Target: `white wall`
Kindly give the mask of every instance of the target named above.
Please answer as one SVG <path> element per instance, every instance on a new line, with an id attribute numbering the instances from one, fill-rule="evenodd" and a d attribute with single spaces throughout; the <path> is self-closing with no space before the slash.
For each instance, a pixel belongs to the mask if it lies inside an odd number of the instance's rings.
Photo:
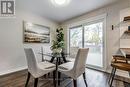
<path id="1" fill-rule="evenodd" d="M 116 29 L 112 30 L 111 26 L 119 23 L 120 21 L 120 10 L 130 7 L 130 0 L 122 0 L 120 1 L 115 3 L 104 7 L 96 10 L 89 13 L 87 13 L 79 17 L 75 18 L 74 18 L 63 23 L 61 24 L 65 27 L 63 28 L 67 28 L 67 26 L 68 26 L 75 23 L 84 21 L 85 20 L 96 16 L 101 15 L 105 13 L 107 13 L 106 24 L 106 39 L 107 45 L 106 43 L 107 49 L 106 51 L 107 51 L 106 55 L 107 59 L 107 69 L 111 68 L 110 67 L 110 62 L 112 58 L 112 55 L 116 53 L 118 51 L 120 43 L 119 40 L 120 34 L 119 29 Z M 68 42 L 67 38 L 68 34 L 67 36 L 67 29 L 64 30 L 64 31 L 66 35 L 66 44 L 68 43 L 67 40 Z"/>
<path id="2" fill-rule="evenodd" d="M 33 47 L 37 53 L 42 45 L 45 49 L 45 51 L 48 51 L 49 49 L 50 44 L 23 44 L 23 23 L 22 25 L 23 20 L 38 24 L 45 25 L 51 27 L 51 34 L 53 38 L 50 39 L 52 39 L 55 37 L 54 31 L 58 26 L 58 24 L 54 23 L 54 22 L 39 16 L 35 15 L 32 13 L 27 13 L 26 11 L 22 10 L 20 10 L 16 8 L 16 18 L 4 19 L 0 18 L 0 75 L 12 72 L 23 69 L 27 68 L 25 56 L 23 48 L 26 47 Z M 65 27 L 66 27 L 70 24 L 74 24 L 73 23 L 88 19 L 89 18 L 104 14 L 104 13 L 108 13 L 107 20 L 107 35 L 106 33 L 107 39 L 106 38 L 107 43 L 107 57 L 108 63 L 107 61 L 108 69 L 110 65 L 109 64 L 113 54 L 118 50 L 119 46 L 119 29 L 111 30 L 111 25 L 116 24 L 120 21 L 119 14 L 120 10 L 126 8 L 130 6 L 130 0 L 121 0 L 120 2 L 104 7 L 83 15 L 79 17 L 69 20 L 61 24 Z M 66 38 L 65 39 L 67 44 L 67 28 L 65 31 Z M 39 57 L 39 61 L 41 60 Z"/>
<path id="3" fill-rule="evenodd" d="M 35 15 L 32 13 L 28 13 L 25 11 L 17 9 L 15 18 L 8 18 L 4 19 L 0 18 L 0 75 L 1 75 L 16 71 L 23 69 L 25 69 L 27 66 L 23 47 L 31 47 L 35 49 L 36 53 L 39 51 L 40 51 L 41 46 L 43 46 L 44 50 L 45 51 L 49 50 L 50 44 L 23 44 L 23 20 L 38 24 L 45 25 L 45 26 L 49 26 L 51 31 L 51 41 L 55 36 L 55 30 L 58 26 L 58 24 L 54 23 L 54 22 L 39 16 Z M 41 57 L 40 56 L 39 61 L 41 61 Z"/>
<path id="4" fill-rule="evenodd" d="M 125 19 L 123 18 L 130 15 L 130 8 L 127 8 L 120 11 L 120 21 L 123 21 Z M 120 48 L 130 48 L 130 38 L 128 39 L 120 39 Z M 120 27 L 120 38 L 122 38 L 122 36 L 127 29 L 128 31 L 128 25 L 130 25 L 130 23 L 125 23 L 127 24 L 122 24 Z"/>

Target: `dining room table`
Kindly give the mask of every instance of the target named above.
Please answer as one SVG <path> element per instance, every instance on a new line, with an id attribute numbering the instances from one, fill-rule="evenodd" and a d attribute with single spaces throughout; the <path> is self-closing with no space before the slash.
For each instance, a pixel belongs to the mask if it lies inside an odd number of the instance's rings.
<path id="1" fill-rule="evenodd" d="M 56 79 L 55 77 L 56 81 L 56 87 L 58 87 L 58 82 L 59 80 L 57 79 L 60 79 L 58 75 L 59 75 L 60 72 L 58 72 L 58 66 L 63 63 L 66 63 L 67 62 L 66 57 L 67 55 L 68 57 L 69 53 L 38 53 L 42 55 L 51 57 L 51 59 L 52 60 L 48 61 L 52 63 L 55 59 L 56 61 L 55 62 L 56 66 L 55 75 Z M 63 61 L 63 62 L 62 63 L 62 61 Z"/>

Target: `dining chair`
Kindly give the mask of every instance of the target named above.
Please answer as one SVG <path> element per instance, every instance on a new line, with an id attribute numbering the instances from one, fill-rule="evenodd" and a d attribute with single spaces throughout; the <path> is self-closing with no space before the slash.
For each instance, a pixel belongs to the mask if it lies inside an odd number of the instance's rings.
<path id="1" fill-rule="evenodd" d="M 70 62 L 59 65 L 58 71 L 72 78 L 74 83 L 74 87 L 77 87 L 77 78 L 81 75 L 83 74 L 84 81 L 86 86 L 87 87 L 87 83 L 85 79 L 87 77 L 85 75 L 86 61 L 89 49 L 90 48 L 80 48 L 77 53 L 76 59 L 75 62 Z"/>
<path id="2" fill-rule="evenodd" d="M 45 61 L 46 62 L 42 62 L 38 63 L 36 59 L 36 57 L 34 53 L 33 49 L 29 48 L 24 48 L 25 53 L 27 61 L 28 69 L 28 74 L 26 82 L 25 87 L 27 87 L 30 77 L 31 74 L 35 79 L 34 82 L 34 87 L 37 87 L 38 82 L 38 78 L 44 75 L 49 73 L 50 72 L 54 71 L 55 69 L 55 64 L 50 63 Z M 56 76 L 53 75 L 54 78 Z M 55 80 L 53 77 L 54 82 Z"/>
<path id="3" fill-rule="evenodd" d="M 111 63 L 112 68 L 113 68 L 108 82 L 110 85 L 110 87 L 112 87 L 113 82 L 115 75 L 117 69 L 130 72 L 130 63 L 127 61 L 130 61 L 130 59 L 126 58 L 123 56 L 118 55 L 114 55 L 112 60 Z"/>

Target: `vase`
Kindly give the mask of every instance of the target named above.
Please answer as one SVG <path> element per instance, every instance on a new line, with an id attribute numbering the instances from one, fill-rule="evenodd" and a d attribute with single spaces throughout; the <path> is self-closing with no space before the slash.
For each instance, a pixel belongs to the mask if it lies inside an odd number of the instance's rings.
<path id="1" fill-rule="evenodd" d="M 62 52 L 62 48 L 56 48 L 58 49 L 53 49 L 53 53 L 61 53 Z"/>

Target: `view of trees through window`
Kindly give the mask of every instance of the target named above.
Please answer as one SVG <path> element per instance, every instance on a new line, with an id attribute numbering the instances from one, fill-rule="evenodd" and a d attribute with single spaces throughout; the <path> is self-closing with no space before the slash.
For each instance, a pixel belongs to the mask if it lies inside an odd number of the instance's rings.
<path id="1" fill-rule="evenodd" d="M 99 52 L 103 51 L 102 50 L 101 46 L 102 48 L 102 43 L 103 39 L 102 41 L 103 36 L 102 32 L 104 31 L 102 31 L 103 23 L 101 22 L 99 23 L 93 24 L 86 26 L 84 26 L 84 44 L 85 42 L 84 46 L 85 45 L 84 47 L 89 47 L 90 48 L 91 47 L 90 51 L 93 52 L 98 51 Z"/>
<path id="2" fill-rule="evenodd" d="M 93 65 L 101 67 L 103 66 L 102 60 L 103 56 L 102 58 L 103 54 L 102 56 L 103 44 L 103 22 L 98 22 L 96 23 L 95 23 L 79 27 L 78 27 L 71 29 L 70 30 L 70 51 L 71 53 L 71 49 L 79 47 L 79 48 L 82 47 L 91 49 L 89 51 L 89 53 L 87 63 L 91 65 Z"/>
<path id="3" fill-rule="evenodd" d="M 78 28 L 71 29 L 70 32 L 70 46 L 73 47 L 82 47 L 82 27 L 76 27 Z"/>

